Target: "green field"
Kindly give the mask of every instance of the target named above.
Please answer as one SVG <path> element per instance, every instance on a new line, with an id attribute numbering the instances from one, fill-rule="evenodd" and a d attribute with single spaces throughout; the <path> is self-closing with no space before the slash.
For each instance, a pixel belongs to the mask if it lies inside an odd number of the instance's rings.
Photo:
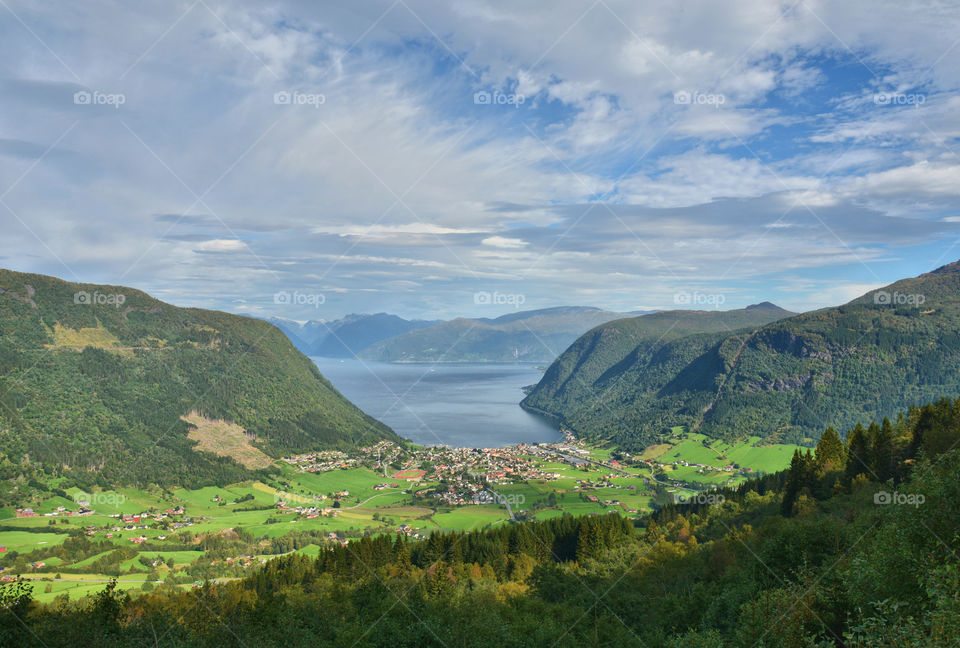
<path id="1" fill-rule="evenodd" d="M 23 553 L 42 546 L 59 544 L 63 542 L 68 536 L 62 534 L 46 533 L 38 533 L 23 531 L 5 531 L 0 534 L 0 546 L 6 546 L 8 551 L 17 551 Z"/>
<path id="2" fill-rule="evenodd" d="M 450 512 L 438 513 L 432 516 L 439 528 L 446 530 L 453 530 L 464 531 L 482 529 L 491 525 L 507 521 L 509 517 L 504 507 L 482 506 L 466 506 L 452 509 Z"/>
<path id="3" fill-rule="evenodd" d="M 763 444 L 759 437 L 752 437 L 733 445 L 717 440 L 710 440 L 704 435 L 692 433 L 683 435 L 682 439 L 656 458 L 656 461 L 664 464 L 682 461 L 692 464 L 701 464 L 719 468 L 732 464 L 758 472 L 769 473 L 784 469 L 788 466 L 795 449 L 800 447 L 792 444 Z"/>

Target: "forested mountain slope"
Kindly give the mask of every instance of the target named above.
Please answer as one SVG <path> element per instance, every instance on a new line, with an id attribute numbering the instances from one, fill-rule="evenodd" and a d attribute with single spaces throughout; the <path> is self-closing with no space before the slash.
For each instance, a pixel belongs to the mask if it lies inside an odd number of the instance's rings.
<path id="1" fill-rule="evenodd" d="M 360 411 L 332 387 L 310 360 L 297 351 L 279 329 L 264 321 L 214 311 L 174 307 L 131 288 L 72 283 L 45 276 L 0 270 L 0 450 L 8 462 L 28 462 L 53 475 L 64 474 L 109 485 L 154 483 L 190 485 L 236 481 L 249 473 L 232 459 L 195 451 L 187 423 L 180 418 L 194 411 L 211 419 L 221 419 L 241 425 L 251 443 L 274 458 L 287 452 L 323 447 L 341 447 L 383 438 L 397 439 L 390 429 Z"/>
<path id="2" fill-rule="evenodd" d="M 676 310 L 617 320 L 598 326 L 577 339 L 549 368 L 534 390 L 522 403 L 525 408 L 555 416 L 579 433 L 588 436 L 609 436 L 626 445 L 650 442 L 663 428 L 684 423 L 668 417 L 646 418 L 638 422 L 637 409 L 652 405 L 667 395 L 660 388 L 673 382 L 688 379 L 681 372 L 706 351 L 736 331 L 752 329 L 794 314 L 769 303 L 762 303 L 742 309 L 718 311 Z M 702 367 L 716 370 L 719 359 L 710 359 L 714 367 Z"/>
<path id="3" fill-rule="evenodd" d="M 840 306 L 797 315 L 760 326 L 729 326 L 735 330 L 683 336 L 630 335 L 606 325 L 588 333 L 558 359 L 524 405 L 553 414 L 584 435 L 609 437 L 629 447 L 653 443 L 665 427 L 681 425 L 715 437 L 732 437 L 753 434 L 773 440 L 796 442 L 815 437 L 826 425 L 847 426 L 858 420 L 873 420 L 942 394 L 960 394 L 960 262 L 914 278 L 902 280 Z"/>

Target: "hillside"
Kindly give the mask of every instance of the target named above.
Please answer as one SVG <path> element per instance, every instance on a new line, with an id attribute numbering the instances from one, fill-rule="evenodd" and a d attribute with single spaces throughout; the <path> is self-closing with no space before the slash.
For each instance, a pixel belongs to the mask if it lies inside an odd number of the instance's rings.
<path id="1" fill-rule="evenodd" d="M 236 481 L 249 473 L 235 460 L 196 451 L 189 433 L 195 429 L 180 417 L 192 414 L 235 425 L 255 449 L 274 458 L 289 452 L 321 447 L 344 447 L 383 438 L 397 439 L 390 429 L 360 411 L 335 390 L 308 359 L 296 351 L 279 329 L 263 321 L 214 311 L 175 307 L 127 287 L 78 284 L 40 275 L 0 270 L 0 451 L 13 463 L 28 461 L 53 475 L 68 475 L 83 483 L 192 485 Z M 216 447 L 215 439 L 206 439 L 209 447 Z"/>
<path id="2" fill-rule="evenodd" d="M 730 438 L 750 434 L 787 443 L 813 439 L 825 425 L 848 426 L 860 419 L 874 420 L 941 394 L 957 394 L 960 388 L 960 266 L 954 263 L 916 278 L 902 280 L 840 306 L 802 314 L 755 328 L 662 340 L 630 349 L 630 340 L 610 344 L 614 332 L 593 331 L 570 348 L 549 371 L 524 405 L 554 414 L 583 434 L 607 436 L 629 445 L 650 443 L 664 427 L 682 425 L 713 437 Z"/>
<path id="3" fill-rule="evenodd" d="M 598 437 L 609 436 L 626 445 L 645 444 L 653 441 L 663 429 L 684 423 L 667 416 L 658 416 L 653 411 L 662 399 L 678 398 L 669 391 L 691 379 L 698 370 L 708 373 L 716 370 L 735 355 L 738 346 L 732 344 L 719 348 L 713 356 L 704 355 L 736 331 L 747 331 L 794 314 L 769 303 L 765 302 L 742 309 L 720 311 L 674 310 L 612 321 L 592 329 L 579 338 L 550 366 L 537 386 L 521 403 L 525 408 L 556 417 L 581 435 Z"/>
<path id="4" fill-rule="evenodd" d="M 590 307 L 556 307 L 552 308 L 512 313 L 496 318 L 459 318 L 403 334 L 373 345 L 360 354 L 363 358 L 388 362 L 511 362 L 515 361 L 550 362 L 582 333 L 599 324 L 621 317 L 621 314 Z"/>

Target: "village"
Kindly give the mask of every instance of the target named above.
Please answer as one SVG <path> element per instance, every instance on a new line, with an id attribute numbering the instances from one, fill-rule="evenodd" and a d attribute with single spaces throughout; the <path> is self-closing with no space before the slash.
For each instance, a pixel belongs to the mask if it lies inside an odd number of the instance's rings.
<path id="1" fill-rule="evenodd" d="M 711 481 L 709 488 L 732 484 L 740 477 L 747 477 L 752 471 L 732 463 L 722 466 L 697 463 L 678 458 L 664 462 L 620 452 L 613 459 L 567 432 L 563 441 L 553 443 L 521 444 L 499 448 L 457 448 L 444 446 L 406 447 L 385 440 L 351 454 L 340 451 L 327 451 L 286 457 L 284 461 L 301 471 L 319 473 L 358 467 L 364 467 L 384 476 L 385 481 L 372 487 L 377 491 L 400 489 L 419 497 L 431 498 L 437 506 L 461 507 L 504 503 L 503 498 L 493 489 L 514 485 L 535 483 L 543 485 L 563 479 L 564 485 L 555 489 L 558 494 L 574 493 L 584 501 L 602 506 L 619 508 L 629 514 L 643 513 L 646 509 L 621 502 L 622 497 L 609 495 L 609 490 L 622 490 L 635 503 L 637 495 L 652 499 L 658 486 L 669 490 L 690 488 L 690 481 L 699 481 L 695 476 L 708 476 Z M 515 496 L 510 502 L 521 510 L 524 503 L 523 496 Z M 318 514 L 314 507 L 295 511 L 311 516 Z M 571 475 L 577 475 L 573 488 L 565 489 Z M 319 512 L 323 515 L 335 514 L 336 508 L 329 508 Z M 607 494 L 598 496 L 595 491 Z"/>

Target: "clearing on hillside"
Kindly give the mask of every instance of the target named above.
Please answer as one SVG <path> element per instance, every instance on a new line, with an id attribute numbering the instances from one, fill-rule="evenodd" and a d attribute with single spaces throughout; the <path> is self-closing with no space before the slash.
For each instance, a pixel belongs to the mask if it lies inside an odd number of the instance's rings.
<path id="1" fill-rule="evenodd" d="M 53 329 L 47 328 L 53 339 L 53 344 L 46 345 L 50 348 L 65 348 L 79 350 L 89 347 L 93 347 L 108 350 L 118 350 L 123 348 L 119 340 L 98 322 L 98 326 L 76 329 L 65 327 L 55 322 Z"/>
<path id="2" fill-rule="evenodd" d="M 217 455 L 231 458 L 247 468 L 253 470 L 265 468 L 272 464 L 272 459 L 250 443 L 252 439 L 241 426 L 227 421 L 207 419 L 196 412 L 180 418 L 193 426 L 187 437 L 198 443 L 193 450 L 210 452 Z"/>
<path id="3" fill-rule="evenodd" d="M 657 444 L 649 446 L 645 449 L 641 455 L 641 459 L 655 459 L 660 457 L 670 450 L 673 446 L 670 444 L 665 443 L 663 444 Z"/>

